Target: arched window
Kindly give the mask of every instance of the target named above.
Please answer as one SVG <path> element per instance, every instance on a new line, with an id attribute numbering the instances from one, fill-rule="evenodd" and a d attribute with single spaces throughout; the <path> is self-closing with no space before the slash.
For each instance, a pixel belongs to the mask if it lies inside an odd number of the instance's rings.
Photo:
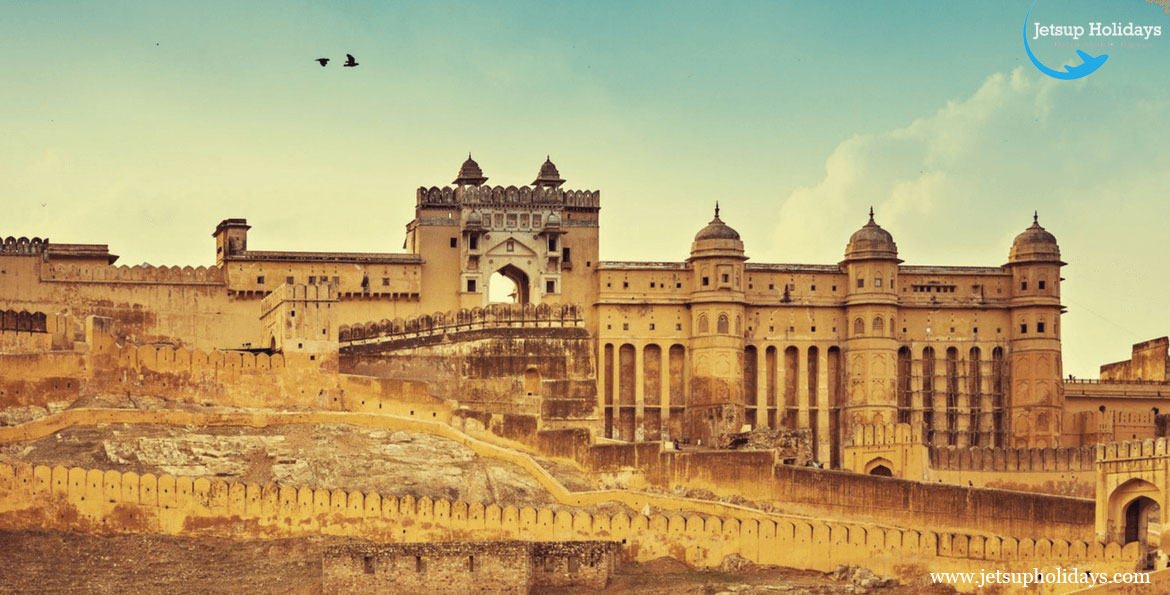
<path id="1" fill-rule="evenodd" d="M 875 317 L 872 324 L 872 330 L 874 335 L 880 336 L 884 334 L 884 320 L 880 317 Z"/>
<path id="2" fill-rule="evenodd" d="M 718 319 L 717 326 L 717 334 L 729 334 L 729 318 L 725 313 L 721 313 Z"/>
<path id="3" fill-rule="evenodd" d="M 863 319 L 857 318 L 854 323 L 853 334 L 856 336 L 862 336 L 864 333 L 864 323 Z"/>
<path id="4" fill-rule="evenodd" d="M 735 329 L 735 333 L 738 335 L 742 334 L 742 324 L 741 317 L 737 315 L 736 320 Z"/>
<path id="5" fill-rule="evenodd" d="M 709 332 L 709 325 L 708 320 L 706 314 L 700 315 L 698 323 L 699 334 L 705 334 Z"/>

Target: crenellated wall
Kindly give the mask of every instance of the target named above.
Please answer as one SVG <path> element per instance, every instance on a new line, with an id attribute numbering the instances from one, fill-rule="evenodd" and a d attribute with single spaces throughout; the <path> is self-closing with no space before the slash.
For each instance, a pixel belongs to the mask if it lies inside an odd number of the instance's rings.
<path id="1" fill-rule="evenodd" d="M 993 561 L 1000 570 L 1076 565 L 1096 571 L 1130 571 L 1136 566 L 1140 547 L 1080 540 L 1019 539 L 887 528 L 879 526 L 780 518 L 746 511 L 722 516 L 695 514 L 595 514 L 570 508 L 540 508 L 387 495 L 320 488 L 232 483 L 220 480 L 92 469 L 0 464 L 0 527 L 8 529 L 36 528 L 104 533 L 141 532 L 177 535 L 259 539 L 319 535 L 353 536 L 379 542 L 465 541 L 516 539 L 529 541 L 620 540 L 624 557 L 644 562 L 667 555 L 695 566 L 716 567 L 726 555 L 737 554 L 753 562 L 828 571 L 839 565 L 862 565 L 878 573 L 919 580 L 926 571 L 977 571 Z"/>

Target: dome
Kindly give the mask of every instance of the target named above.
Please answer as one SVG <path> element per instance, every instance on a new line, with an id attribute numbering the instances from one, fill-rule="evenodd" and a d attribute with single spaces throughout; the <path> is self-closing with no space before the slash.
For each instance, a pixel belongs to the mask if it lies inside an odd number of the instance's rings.
<path id="1" fill-rule="evenodd" d="M 1033 224 L 1015 238 L 1009 254 L 1009 262 L 1036 261 L 1060 261 L 1060 252 L 1056 237 L 1038 224 L 1038 213 L 1034 213 L 1034 219 Z"/>
<path id="2" fill-rule="evenodd" d="M 558 187 L 566 181 L 560 178 L 559 172 L 556 166 L 551 161 L 547 155 L 546 160 L 542 165 L 538 176 L 531 185 L 539 187 Z"/>
<path id="3" fill-rule="evenodd" d="M 714 219 L 706 226 L 698 232 L 694 238 L 695 241 L 708 240 L 740 240 L 739 233 L 723 222 L 719 216 L 719 208 L 718 203 L 716 203 Z"/>
<path id="4" fill-rule="evenodd" d="M 547 216 L 545 228 L 559 228 L 561 225 L 561 220 L 559 216 L 554 213 Z"/>
<path id="5" fill-rule="evenodd" d="M 897 247 L 891 234 L 878 225 L 874 219 L 874 213 L 871 206 L 868 223 L 852 235 L 847 245 L 845 256 L 847 260 L 854 259 L 898 259 Z"/>
<path id="6" fill-rule="evenodd" d="M 482 226 L 483 222 L 483 217 L 481 213 L 477 210 L 473 210 L 468 214 L 467 221 L 467 226 L 471 227 L 475 227 Z"/>
<path id="7" fill-rule="evenodd" d="M 461 167 L 457 177 L 453 182 L 456 185 L 464 185 L 479 186 L 486 182 L 488 178 L 484 176 L 482 171 L 477 162 L 473 160 L 469 152 L 468 158 Z"/>

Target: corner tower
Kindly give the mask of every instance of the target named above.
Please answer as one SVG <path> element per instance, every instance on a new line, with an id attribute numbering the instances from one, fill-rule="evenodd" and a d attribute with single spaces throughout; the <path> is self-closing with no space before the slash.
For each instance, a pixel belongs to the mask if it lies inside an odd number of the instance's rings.
<path id="1" fill-rule="evenodd" d="M 857 424 L 881 424 L 897 422 L 896 376 L 898 344 L 896 330 L 898 267 L 901 262 L 893 236 L 877 224 L 871 206 L 868 222 L 850 237 L 841 265 L 848 277 L 845 302 L 846 320 L 846 397 L 844 405 L 844 431 L 848 435 Z"/>
<path id="2" fill-rule="evenodd" d="M 1056 238 L 1038 224 L 1038 214 L 1034 214 L 1033 224 L 1014 239 L 1006 266 L 1012 274 L 1010 354 L 1009 353 L 1011 389 L 1008 411 L 1010 447 L 1057 447 L 1062 424 L 1061 414 L 1064 403 L 1060 332 L 1060 317 L 1064 310 L 1060 302 L 1060 270 L 1066 263 L 1062 262 Z"/>
<path id="3" fill-rule="evenodd" d="M 743 389 L 744 325 L 745 316 L 744 263 L 747 259 L 739 234 L 720 219 L 717 202 L 714 219 L 695 235 L 687 263 L 693 276 L 693 290 L 689 302 L 692 320 L 692 381 L 684 418 L 685 437 L 709 440 L 719 435 L 738 431 L 745 422 L 745 398 Z"/>

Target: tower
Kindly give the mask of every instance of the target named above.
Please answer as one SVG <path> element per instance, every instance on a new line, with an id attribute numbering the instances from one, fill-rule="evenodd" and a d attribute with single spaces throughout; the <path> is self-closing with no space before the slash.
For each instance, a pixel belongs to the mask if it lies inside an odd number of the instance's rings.
<path id="1" fill-rule="evenodd" d="M 747 259 L 739 234 L 719 218 L 719 207 L 716 203 L 714 219 L 695 236 L 687 263 L 693 276 L 693 290 L 689 302 L 692 319 L 692 380 L 684 417 L 684 432 L 687 438 L 710 439 L 721 434 L 738 431 L 745 422 L 745 396 L 743 392 L 744 322 L 745 318 L 744 263 Z"/>
<path id="2" fill-rule="evenodd" d="M 851 432 L 854 425 L 896 422 L 898 405 L 896 380 L 898 343 L 896 333 L 898 266 L 901 262 L 892 235 L 877 224 L 871 207 L 868 222 L 851 236 L 841 265 L 847 274 L 847 290 L 845 300 L 847 338 L 845 342 L 846 372 L 846 398 L 844 406 L 844 432 Z"/>
<path id="3" fill-rule="evenodd" d="M 250 228 L 245 219 L 240 218 L 224 219 L 218 224 L 213 234 L 216 241 L 216 266 L 223 266 L 225 260 L 230 256 L 247 250 L 247 232 Z"/>
<path id="4" fill-rule="evenodd" d="M 1055 237 L 1038 224 L 1038 215 L 1034 214 L 1033 224 L 1014 239 L 1006 266 L 1012 274 L 1011 313 L 1012 319 L 1009 350 L 1010 398 L 1007 407 L 1009 446 L 1034 448 L 1057 446 L 1061 428 L 1061 413 L 1064 403 L 1059 319 L 1063 311 L 1060 301 L 1060 268 L 1066 264 L 1060 260 L 1060 251 Z"/>

